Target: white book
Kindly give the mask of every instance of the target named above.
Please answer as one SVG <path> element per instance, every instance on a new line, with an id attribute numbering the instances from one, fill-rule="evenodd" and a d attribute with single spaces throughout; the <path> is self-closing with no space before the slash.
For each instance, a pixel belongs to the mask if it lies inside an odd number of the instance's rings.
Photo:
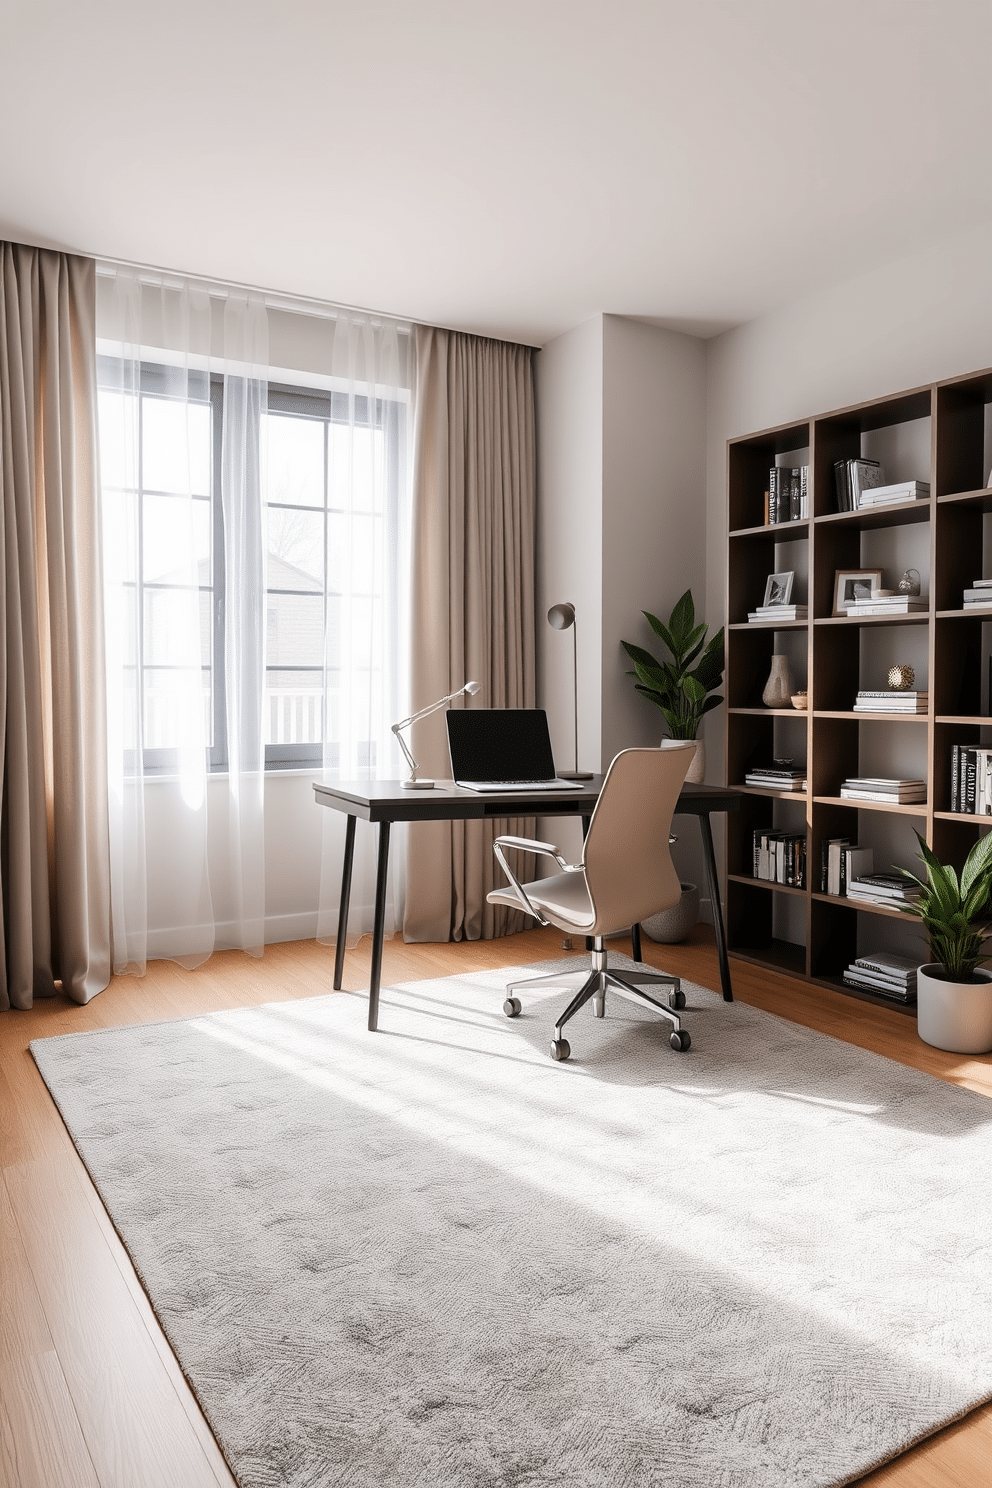
<path id="1" fill-rule="evenodd" d="M 874 487 L 862 493 L 862 505 L 878 503 L 893 500 L 911 499 L 920 496 L 930 496 L 930 482 L 913 480 Z"/>

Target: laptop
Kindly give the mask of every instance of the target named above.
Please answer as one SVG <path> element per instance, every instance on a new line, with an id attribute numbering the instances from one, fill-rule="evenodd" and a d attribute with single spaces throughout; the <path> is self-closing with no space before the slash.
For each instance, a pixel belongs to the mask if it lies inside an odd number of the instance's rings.
<path id="1" fill-rule="evenodd" d="M 446 717 L 452 777 L 457 785 L 474 791 L 494 793 L 574 790 L 582 788 L 580 784 L 558 778 L 555 769 L 546 712 L 542 709 L 459 709 L 447 711 Z"/>

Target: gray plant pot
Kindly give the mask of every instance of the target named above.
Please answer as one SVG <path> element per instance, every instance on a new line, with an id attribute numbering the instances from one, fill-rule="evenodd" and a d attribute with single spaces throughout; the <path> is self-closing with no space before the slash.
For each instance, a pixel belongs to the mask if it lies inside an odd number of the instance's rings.
<path id="1" fill-rule="evenodd" d="M 641 922 L 641 929 L 651 940 L 660 943 L 671 944 L 683 941 L 699 920 L 699 892 L 696 885 L 689 883 L 681 883 L 682 895 L 680 901 L 670 909 L 649 917 Z"/>

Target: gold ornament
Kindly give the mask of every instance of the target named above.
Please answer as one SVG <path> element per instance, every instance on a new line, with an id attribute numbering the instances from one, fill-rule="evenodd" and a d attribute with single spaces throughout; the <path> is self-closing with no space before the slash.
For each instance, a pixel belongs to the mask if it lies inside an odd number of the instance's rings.
<path id="1" fill-rule="evenodd" d="M 904 691 L 910 690 L 913 686 L 915 681 L 915 672 L 912 666 L 906 665 L 895 665 L 888 671 L 888 687 L 893 690 Z"/>

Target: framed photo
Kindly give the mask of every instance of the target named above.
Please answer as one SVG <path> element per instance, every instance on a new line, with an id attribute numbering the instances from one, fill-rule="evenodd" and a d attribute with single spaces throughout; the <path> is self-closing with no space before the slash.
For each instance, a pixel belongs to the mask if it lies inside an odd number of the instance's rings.
<path id="1" fill-rule="evenodd" d="M 790 602 L 794 578 L 794 571 L 768 575 L 763 603 L 764 607 L 779 605 L 786 605 Z"/>
<path id="2" fill-rule="evenodd" d="M 856 600 L 866 600 L 881 587 L 882 569 L 868 569 L 866 570 L 836 570 L 835 575 L 833 616 L 846 616 L 848 606 Z"/>

